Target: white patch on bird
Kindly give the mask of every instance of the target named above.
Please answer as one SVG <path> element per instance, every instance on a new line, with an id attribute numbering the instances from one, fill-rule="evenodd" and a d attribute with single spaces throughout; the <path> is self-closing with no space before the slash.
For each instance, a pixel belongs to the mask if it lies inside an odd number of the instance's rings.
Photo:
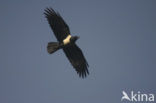
<path id="1" fill-rule="evenodd" d="M 69 35 L 63 40 L 63 44 L 66 45 L 69 43 L 70 43 L 70 41 L 71 35 Z"/>

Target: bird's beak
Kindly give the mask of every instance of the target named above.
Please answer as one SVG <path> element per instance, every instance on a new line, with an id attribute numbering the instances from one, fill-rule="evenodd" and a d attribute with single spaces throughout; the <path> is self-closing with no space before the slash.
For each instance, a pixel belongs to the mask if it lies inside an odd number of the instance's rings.
<path id="1" fill-rule="evenodd" d="M 81 37 L 77 36 L 78 39 Z"/>

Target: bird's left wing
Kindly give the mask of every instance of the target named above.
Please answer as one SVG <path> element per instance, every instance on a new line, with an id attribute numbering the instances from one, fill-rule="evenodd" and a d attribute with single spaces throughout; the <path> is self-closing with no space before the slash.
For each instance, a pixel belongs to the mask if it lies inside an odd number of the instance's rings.
<path id="1" fill-rule="evenodd" d="M 50 26 L 52 29 L 58 41 L 61 42 L 70 34 L 70 31 L 68 26 L 60 15 L 60 14 L 56 12 L 51 8 L 46 8 L 44 13 L 50 25 Z"/>
<path id="2" fill-rule="evenodd" d="M 88 68 L 89 66 L 80 48 L 75 44 L 72 45 L 64 48 L 63 49 L 63 50 L 65 54 L 74 68 L 75 68 L 80 77 L 84 78 L 85 76 L 86 78 L 87 74 L 89 74 Z"/>

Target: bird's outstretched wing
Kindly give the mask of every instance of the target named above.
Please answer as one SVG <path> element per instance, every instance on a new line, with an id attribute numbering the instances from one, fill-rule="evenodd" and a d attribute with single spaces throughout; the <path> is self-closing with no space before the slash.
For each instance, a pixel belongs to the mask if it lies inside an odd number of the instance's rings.
<path id="1" fill-rule="evenodd" d="M 86 78 L 87 74 L 89 74 L 88 68 L 89 66 L 80 48 L 75 44 L 72 45 L 65 48 L 63 48 L 63 50 L 65 54 L 74 68 L 75 68 L 80 77 L 84 78 L 85 76 Z"/>
<path id="2" fill-rule="evenodd" d="M 70 31 L 68 26 L 60 15 L 60 14 L 56 12 L 51 8 L 46 8 L 44 13 L 46 18 L 47 18 L 48 22 L 49 22 L 50 26 L 52 29 L 58 41 L 61 42 L 70 34 Z"/>

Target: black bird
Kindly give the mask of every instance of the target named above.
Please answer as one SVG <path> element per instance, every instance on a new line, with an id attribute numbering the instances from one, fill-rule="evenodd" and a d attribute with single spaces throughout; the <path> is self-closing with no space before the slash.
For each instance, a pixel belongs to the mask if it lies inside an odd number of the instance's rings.
<path id="1" fill-rule="evenodd" d="M 80 38 L 77 36 L 71 36 L 69 27 L 68 26 L 64 20 L 63 19 L 58 12 L 56 12 L 51 8 L 46 8 L 44 13 L 46 18 L 47 18 L 48 21 L 52 30 L 53 30 L 54 34 L 56 37 L 58 41 L 59 42 L 49 42 L 47 48 L 48 53 L 50 53 L 51 54 L 60 49 L 64 49 L 63 50 L 65 54 L 68 59 L 79 75 L 79 76 L 83 78 L 87 76 L 87 74 L 89 74 L 88 68 L 89 66 L 81 50 L 76 44 L 76 40 Z"/>

